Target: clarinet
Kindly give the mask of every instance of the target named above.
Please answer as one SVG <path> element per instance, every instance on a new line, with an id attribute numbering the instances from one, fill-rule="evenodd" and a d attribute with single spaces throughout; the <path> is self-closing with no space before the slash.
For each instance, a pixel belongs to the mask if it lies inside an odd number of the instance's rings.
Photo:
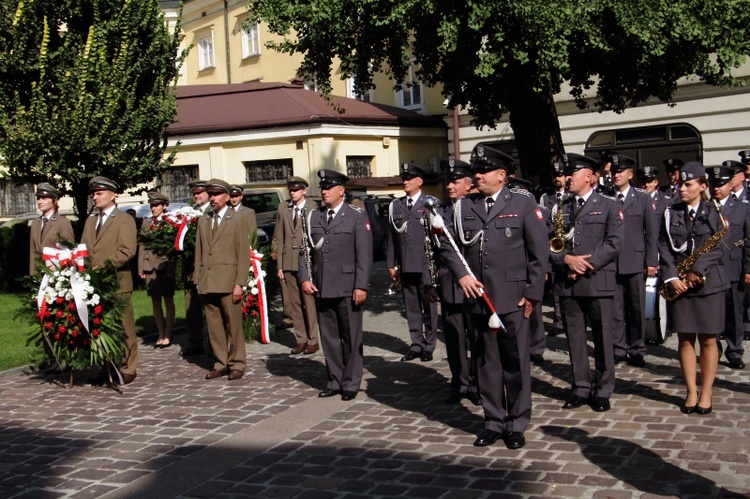
<path id="1" fill-rule="evenodd" d="M 432 287 L 436 290 L 438 285 L 432 246 L 432 240 L 431 229 L 429 219 L 429 214 L 421 219 L 425 231 L 424 246 L 424 252 L 428 267 Z"/>
<path id="2" fill-rule="evenodd" d="M 312 269 L 311 258 L 311 252 L 308 237 L 309 237 L 307 224 L 306 207 L 300 211 L 302 228 L 303 232 L 302 243 L 302 249 L 304 257 L 306 268 L 310 282 L 313 283 Z"/>

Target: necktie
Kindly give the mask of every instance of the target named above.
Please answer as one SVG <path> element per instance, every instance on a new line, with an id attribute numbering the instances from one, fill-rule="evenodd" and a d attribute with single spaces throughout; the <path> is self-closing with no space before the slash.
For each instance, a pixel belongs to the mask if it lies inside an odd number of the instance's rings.
<path id="1" fill-rule="evenodd" d="M 46 216 L 42 216 L 41 219 L 41 231 L 43 231 L 46 223 L 48 220 Z"/>
<path id="2" fill-rule="evenodd" d="M 732 193 L 732 200 L 735 201 L 737 200 L 737 196 L 736 193 Z"/>
<path id="3" fill-rule="evenodd" d="M 578 198 L 577 201 L 577 206 L 579 210 L 582 208 L 585 202 L 583 198 Z"/>
<path id="4" fill-rule="evenodd" d="M 98 236 L 106 218 L 106 214 L 102 211 L 100 211 L 99 214 L 99 218 L 95 232 L 96 236 Z"/>
<path id="5" fill-rule="evenodd" d="M 691 221 L 691 222 L 695 220 L 695 210 L 691 208 L 689 211 L 688 216 L 689 221 Z"/>
<path id="6" fill-rule="evenodd" d="M 214 218 L 212 230 L 212 238 L 215 238 L 219 224 L 220 220 L 220 217 L 218 213 L 214 213 Z"/>
<path id="7" fill-rule="evenodd" d="M 299 207 L 295 206 L 294 208 L 293 215 L 293 221 L 295 221 L 296 222 L 299 216 Z"/>
<path id="8" fill-rule="evenodd" d="M 557 194 L 557 204 L 559 205 L 562 201 L 562 194 L 563 193 L 559 192 Z"/>
<path id="9" fill-rule="evenodd" d="M 494 198 L 490 197 L 487 197 L 486 200 L 486 204 L 487 214 L 489 214 L 494 204 Z"/>
<path id="10" fill-rule="evenodd" d="M 618 194 L 618 199 L 621 205 L 625 204 L 624 203 L 624 195 L 621 193 Z"/>
<path id="11" fill-rule="evenodd" d="M 335 212 L 333 209 L 329 209 L 327 213 L 328 215 L 327 222 L 329 225 L 332 221 L 334 217 Z"/>
<path id="12" fill-rule="evenodd" d="M 413 199 L 410 197 L 409 196 L 407 203 L 408 210 L 411 211 L 413 207 Z"/>

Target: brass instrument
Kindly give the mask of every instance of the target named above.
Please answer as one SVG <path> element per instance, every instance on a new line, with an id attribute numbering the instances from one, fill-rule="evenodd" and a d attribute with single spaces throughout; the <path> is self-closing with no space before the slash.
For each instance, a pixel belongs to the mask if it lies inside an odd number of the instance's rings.
<path id="1" fill-rule="evenodd" d="M 391 295 L 400 294 L 402 291 L 402 284 L 400 278 L 400 273 L 401 275 L 400 269 L 397 265 L 394 268 L 396 279 L 390 284 L 387 295 Z"/>
<path id="2" fill-rule="evenodd" d="M 715 199 L 711 199 L 712 203 L 720 219 L 722 225 L 721 229 L 711 236 L 712 237 L 690 255 L 678 264 L 676 268 L 679 279 L 684 282 L 688 273 L 699 257 L 708 252 L 718 245 L 728 230 L 728 225 L 723 217 L 721 213 L 720 207 Z M 667 283 L 662 283 L 659 288 L 659 293 L 666 301 L 673 301 L 679 298 L 682 294 L 676 294 L 671 286 Z M 706 280 L 705 276 L 700 276 L 700 285 L 705 284 Z M 704 190 L 704 195 L 708 201 L 708 193 Z"/>
<path id="3" fill-rule="evenodd" d="M 553 215 L 552 218 L 553 237 L 549 239 L 549 248 L 552 253 L 561 253 L 565 247 L 565 225 L 563 211 L 558 208 Z"/>
<path id="4" fill-rule="evenodd" d="M 425 230 L 424 245 L 424 252 L 428 267 L 429 274 L 431 282 L 430 283 L 431 287 L 436 289 L 438 284 L 434 259 L 434 255 L 432 247 L 431 232 L 431 228 L 429 218 L 429 214 L 421 219 L 421 222 Z M 429 202 L 425 201 L 425 205 L 427 206 Z M 432 201 L 430 198 L 428 201 Z M 431 204 L 434 206 L 434 202 Z"/>

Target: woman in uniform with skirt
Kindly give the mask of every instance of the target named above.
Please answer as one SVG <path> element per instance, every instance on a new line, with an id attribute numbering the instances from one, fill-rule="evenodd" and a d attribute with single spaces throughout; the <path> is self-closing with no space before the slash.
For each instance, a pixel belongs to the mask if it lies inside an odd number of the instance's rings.
<path id="1" fill-rule="evenodd" d="M 175 287 L 175 276 L 176 262 L 165 257 L 156 255 L 145 247 L 139 246 L 138 271 L 141 278 L 145 280 L 147 294 L 152 298 L 153 314 L 158 333 L 158 338 L 154 346 L 156 348 L 165 348 L 171 346 L 172 331 L 175 315 L 174 297 Z M 170 200 L 164 195 L 158 192 L 150 191 L 148 195 L 152 216 L 144 219 L 140 231 L 149 231 L 153 226 L 153 222 L 163 217 Z M 162 298 L 164 302 L 164 310 L 162 306 Z M 164 313 L 166 309 L 166 318 Z"/>
<path id="2" fill-rule="evenodd" d="M 706 191 L 708 185 L 704 166 L 698 162 L 690 162 L 681 167 L 679 192 L 681 201 L 667 208 L 661 224 L 659 242 L 660 264 L 660 276 L 667 293 L 675 296 L 674 300 L 667 302 L 667 328 L 678 335 L 680 364 L 688 393 L 681 408 L 682 413 L 709 414 L 712 410 L 711 394 L 718 364 L 717 336 L 723 332 L 725 324 L 724 292 L 730 285 L 720 262 L 722 252 L 720 239 L 725 232 L 722 220 L 712 203 L 707 200 Z M 700 347 L 700 368 L 701 390 L 698 394 L 697 379 L 696 340 Z M 678 265 L 688 258 L 695 259 L 691 266 L 678 274 Z"/>

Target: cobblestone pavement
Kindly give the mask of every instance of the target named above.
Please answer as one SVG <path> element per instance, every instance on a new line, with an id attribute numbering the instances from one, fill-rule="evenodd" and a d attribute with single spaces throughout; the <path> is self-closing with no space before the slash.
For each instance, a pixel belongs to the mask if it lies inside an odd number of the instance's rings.
<path id="1" fill-rule="evenodd" d="M 55 377 L 39 377 L 14 370 L 0 375 L 0 497 L 288 497 L 303 498 L 397 496 L 438 498 L 487 497 L 750 497 L 750 418 L 749 371 L 734 371 L 720 365 L 710 416 L 682 415 L 678 409 L 684 395 L 673 337 L 663 346 L 650 346 L 646 368 L 617 367 L 617 388 L 610 412 L 596 413 L 585 407 L 566 412 L 560 408 L 569 391 L 570 373 L 564 337 L 549 337 L 545 364 L 532 367 L 534 413 L 525 448 L 510 452 L 501 442 L 482 449 L 471 445 L 483 425 L 482 410 L 463 400 L 463 405 L 446 406 L 449 376 L 443 343 L 439 343 L 434 362 L 398 362 L 408 348 L 408 336 L 399 298 L 386 296 L 382 262 L 377 267 L 365 321 L 366 382 L 353 402 L 315 397 L 326 381 L 322 351 L 311 356 L 289 357 L 295 339 L 289 331 L 280 331 L 273 345 L 249 345 L 247 374 L 241 381 L 204 380 L 208 359 L 189 362 L 179 357 L 177 346 L 157 351 L 143 344 L 137 381 L 123 388 L 123 394 L 85 384 L 87 373 L 78 373 L 73 389 L 68 389 Z"/>

